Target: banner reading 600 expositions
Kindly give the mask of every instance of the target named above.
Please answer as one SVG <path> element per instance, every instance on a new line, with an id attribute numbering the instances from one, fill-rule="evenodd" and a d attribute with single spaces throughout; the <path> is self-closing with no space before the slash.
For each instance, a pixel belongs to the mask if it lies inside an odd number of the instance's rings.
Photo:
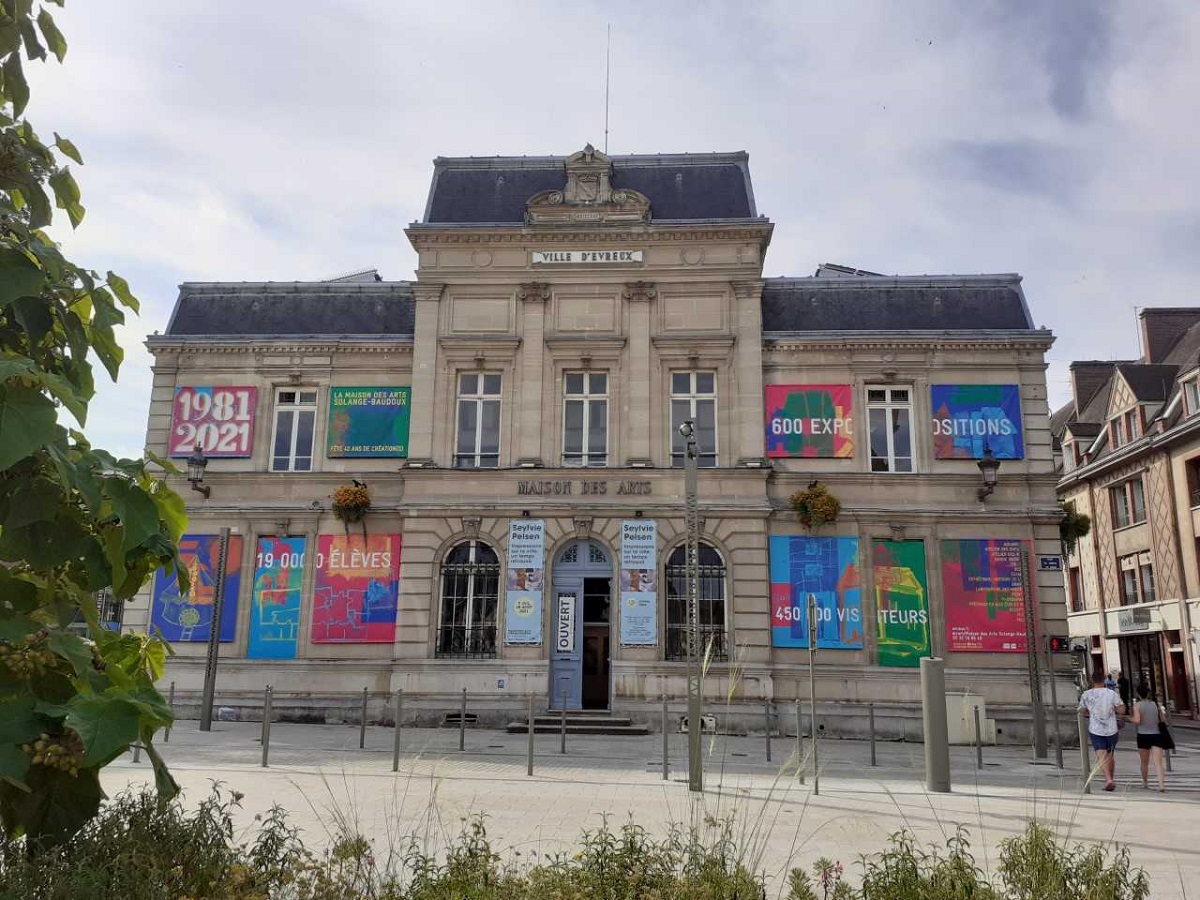
<path id="1" fill-rule="evenodd" d="M 852 385 L 769 385 L 764 388 L 766 423 L 766 456 L 774 458 L 845 458 L 854 456 L 852 410 Z"/>
<path id="2" fill-rule="evenodd" d="M 1017 385 L 932 385 L 931 390 L 932 426 L 935 459 L 981 459 L 989 449 L 996 459 L 1021 459 L 1024 454 L 1019 389 Z"/>

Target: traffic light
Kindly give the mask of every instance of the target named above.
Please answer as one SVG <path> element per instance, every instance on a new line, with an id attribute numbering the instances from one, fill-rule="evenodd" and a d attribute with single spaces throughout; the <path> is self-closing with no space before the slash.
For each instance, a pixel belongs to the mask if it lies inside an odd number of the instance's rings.
<path id="1" fill-rule="evenodd" d="M 1066 636 L 1053 635 L 1047 637 L 1048 648 L 1051 653 L 1067 653 L 1072 652 L 1070 639 Z"/>

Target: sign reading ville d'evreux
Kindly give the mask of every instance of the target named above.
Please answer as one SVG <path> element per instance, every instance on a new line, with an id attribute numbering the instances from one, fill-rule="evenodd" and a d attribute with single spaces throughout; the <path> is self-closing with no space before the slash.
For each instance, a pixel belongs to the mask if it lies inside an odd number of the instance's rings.
<path id="1" fill-rule="evenodd" d="M 642 263 L 644 251 L 640 250 L 577 250 L 531 251 L 531 265 L 600 263 L 617 264 Z"/>

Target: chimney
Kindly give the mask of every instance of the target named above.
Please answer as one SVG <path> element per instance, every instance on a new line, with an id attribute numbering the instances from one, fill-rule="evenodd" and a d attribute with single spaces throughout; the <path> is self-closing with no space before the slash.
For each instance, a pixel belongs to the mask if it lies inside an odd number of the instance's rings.
<path id="1" fill-rule="evenodd" d="M 1074 361 L 1070 366 L 1073 396 L 1076 416 L 1081 415 L 1085 407 L 1096 394 L 1111 378 L 1118 361 Z"/>
<path id="2" fill-rule="evenodd" d="M 1142 339 L 1145 355 L 1143 362 L 1154 364 L 1162 363 L 1167 355 L 1184 333 L 1192 326 L 1200 322 L 1200 308 L 1147 308 L 1140 311 L 1139 315 Z"/>

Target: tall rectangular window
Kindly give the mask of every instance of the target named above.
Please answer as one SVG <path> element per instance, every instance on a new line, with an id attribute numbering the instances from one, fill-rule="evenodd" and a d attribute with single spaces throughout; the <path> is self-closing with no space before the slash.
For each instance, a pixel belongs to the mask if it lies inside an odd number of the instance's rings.
<path id="1" fill-rule="evenodd" d="M 871 472 L 913 472 L 913 457 L 911 427 L 912 411 L 910 388 L 876 387 L 868 386 L 867 391 L 871 463 Z"/>
<path id="2" fill-rule="evenodd" d="M 1140 435 L 1140 418 L 1138 408 L 1129 411 L 1124 414 L 1125 438 L 1125 442 L 1131 442 L 1137 439 Z"/>
<path id="3" fill-rule="evenodd" d="M 1130 492 L 1130 505 L 1132 520 L 1135 523 L 1145 522 L 1146 518 L 1146 509 L 1143 480 L 1139 477 L 1131 480 L 1128 484 Z"/>
<path id="4" fill-rule="evenodd" d="M 1143 481 L 1138 477 L 1109 488 L 1113 514 L 1113 528 L 1117 529 L 1146 521 L 1146 508 Z"/>
<path id="5" fill-rule="evenodd" d="M 717 437 L 715 371 L 684 371 L 671 373 L 671 466 L 683 467 L 686 450 L 686 440 L 678 429 L 688 419 L 694 420 L 694 432 L 697 444 L 699 467 L 717 467 L 718 442 Z"/>
<path id="6" fill-rule="evenodd" d="M 1121 605 L 1155 602 L 1156 598 L 1155 578 L 1150 553 L 1145 551 L 1118 558 L 1118 563 L 1120 578 Z"/>
<path id="7" fill-rule="evenodd" d="M 1185 415 L 1192 416 L 1200 412 L 1200 382 L 1194 378 L 1182 383 L 1184 399 Z"/>
<path id="8" fill-rule="evenodd" d="M 459 468 L 497 468 L 499 459 L 501 394 L 502 379 L 500 374 L 490 373 L 460 373 L 458 383 L 455 466 Z"/>
<path id="9" fill-rule="evenodd" d="M 317 407 L 317 390 L 311 390 L 290 388 L 277 390 L 276 397 L 275 427 L 272 446 L 271 471 L 312 471 L 315 426 Z"/>
<path id="10" fill-rule="evenodd" d="M 607 416 L 608 412 L 607 373 L 576 372 L 564 374 L 563 447 L 563 466 L 591 466 L 598 467 L 607 465 Z"/>
<path id="11" fill-rule="evenodd" d="M 1081 571 L 1079 566 L 1073 566 L 1069 568 L 1069 576 L 1068 585 L 1070 596 L 1071 611 L 1076 612 L 1081 612 L 1085 610 L 1086 606 L 1081 575 Z"/>
<path id="12" fill-rule="evenodd" d="M 1149 554 L 1141 554 L 1139 561 L 1139 566 L 1142 594 L 1142 602 L 1149 603 L 1156 601 L 1155 582 L 1153 568 L 1149 558 Z"/>

